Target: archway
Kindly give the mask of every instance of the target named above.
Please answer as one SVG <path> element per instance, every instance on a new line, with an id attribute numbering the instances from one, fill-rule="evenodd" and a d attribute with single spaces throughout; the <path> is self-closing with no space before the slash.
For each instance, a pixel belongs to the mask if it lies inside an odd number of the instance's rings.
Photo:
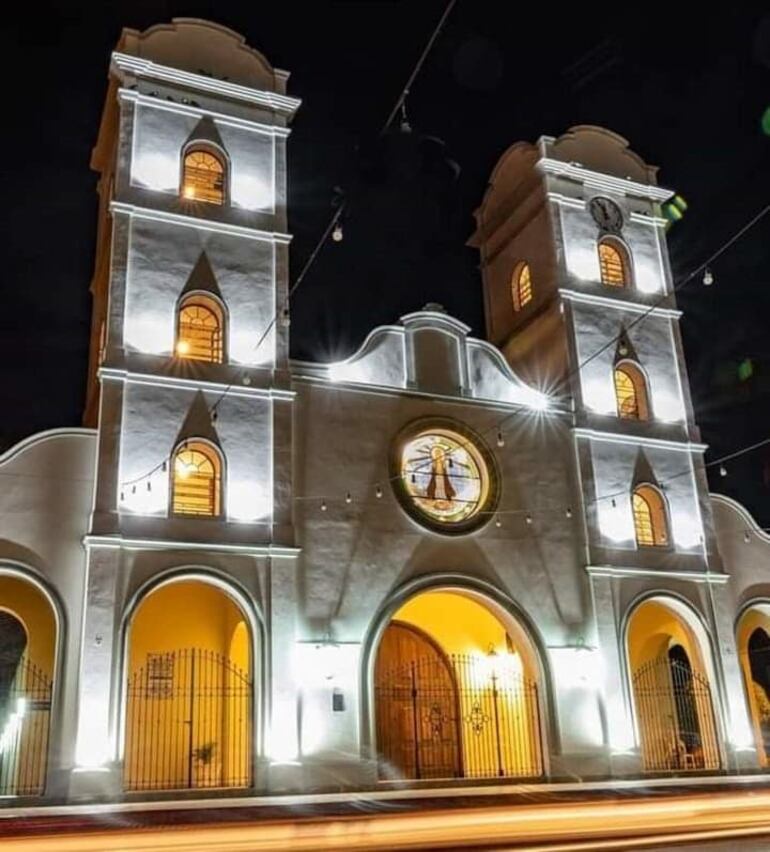
<path id="1" fill-rule="evenodd" d="M 56 616 L 48 599 L 34 583 L 14 574 L 0 574 L 0 796 L 42 795 L 45 790 L 51 707 L 57 638 Z"/>
<path id="2" fill-rule="evenodd" d="M 770 604 L 756 604 L 744 613 L 738 625 L 737 644 L 755 740 L 759 763 L 764 767 L 770 766 Z"/>
<path id="3" fill-rule="evenodd" d="M 629 620 L 626 640 L 637 727 L 644 770 L 652 771 L 715 770 L 721 766 L 716 717 L 710 677 L 710 659 L 705 631 L 692 611 L 678 600 L 661 596 L 646 600 L 634 610 Z"/>
<path id="4" fill-rule="evenodd" d="M 535 777 L 544 773 L 540 718 L 539 673 L 536 654 L 523 629 L 498 606 L 477 593 L 454 587 L 420 592 L 405 602 L 394 614 L 381 635 L 374 664 L 374 711 L 380 776 L 414 779 L 508 777 Z"/>
<path id="5" fill-rule="evenodd" d="M 206 788 L 243 788 L 251 786 L 253 681 L 252 636 L 245 613 L 234 599 L 219 587 L 203 579 L 182 579 L 159 585 L 142 599 L 131 617 L 128 631 L 124 773 L 126 790 L 152 790 Z"/>

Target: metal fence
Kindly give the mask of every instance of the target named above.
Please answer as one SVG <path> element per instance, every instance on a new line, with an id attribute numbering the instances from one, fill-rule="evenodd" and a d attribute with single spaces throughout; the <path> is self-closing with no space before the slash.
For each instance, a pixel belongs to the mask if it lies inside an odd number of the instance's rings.
<path id="1" fill-rule="evenodd" d="M 19 664 L 0 666 L 0 796 L 37 796 L 44 794 L 47 768 L 52 684 L 51 679 L 38 667 L 22 656 Z"/>
<path id="2" fill-rule="evenodd" d="M 173 652 L 148 655 L 145 665 L 129 675 L 127 687 L 124 775 L 126 790 L 149 790 L 248 787 L 252 784 L 252 683 L 249 675 L 227 658 L 214 652 L 198 649 L 181 649 Z"/>
<path id="3" fill-rule="evenodd" d="M 710 685 L 705 675 L 678 661 L 663 656 L 643 664 L 633 675 L 633 686 L 644 770 L 653 771 L 714 770 L 722 767 Z"/>
<path id="4" fill-rule="evenodd" d="M 502 666 L 499 670 L 487 660 L 469 655 L 455 655 L 447 658 L 421 658 L 395 668 L 380 676 L 375 687 L 377 744 L 380 757 L 380 775 L 418 779 L 443 778 L 534 777 L 543 773 L 541 730 L 537 685 L 520 672 Z"/>

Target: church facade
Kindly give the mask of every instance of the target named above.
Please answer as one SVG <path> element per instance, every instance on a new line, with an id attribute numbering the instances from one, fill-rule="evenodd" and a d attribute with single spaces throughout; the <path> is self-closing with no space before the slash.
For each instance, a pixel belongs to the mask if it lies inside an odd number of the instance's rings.
<path id="1" fill-rule="evenodd" d="M 93 159 L 100 199 L 86 426 L 33 435 L 0 456 L 0 795 L 4 804 L 187 797 L 571 780 L 643 779 L 757 773 L 767 768 L 770 745 L 770 539 L 738 503 L 708 491 L 700 434 L 693 417 L 661 207 L 671 194 L 621 136 L 590 125 L 508 148 L 491 175 L 470 242 L 480 251 L 486 340 L 434 303 L 372 331 L 354 356 L 335 364 L 307 363 L 289 359 L 287 141 L 299 101 L 286 94 L 287 76 L 223 26 L 179 18 L 141 33 L 126 29 L 112 57 L 106 103 Z"/>

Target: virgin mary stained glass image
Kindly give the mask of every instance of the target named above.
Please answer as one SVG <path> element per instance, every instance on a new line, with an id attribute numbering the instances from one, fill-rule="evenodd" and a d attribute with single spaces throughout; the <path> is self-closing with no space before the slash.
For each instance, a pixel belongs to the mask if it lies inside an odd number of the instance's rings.
<path id="1" fill-rule="evenodd" d="M 449 524 L 463 521 L 476 514 L 486 498 L 488 487 L 488 474 L 480 453 L 467 439 L 449 432 L 435 430 L 418 435 L 407 442 L 404 446 L 401 459 L 401 475 L 406 490 L 417 508 L 434 520 Z"/>

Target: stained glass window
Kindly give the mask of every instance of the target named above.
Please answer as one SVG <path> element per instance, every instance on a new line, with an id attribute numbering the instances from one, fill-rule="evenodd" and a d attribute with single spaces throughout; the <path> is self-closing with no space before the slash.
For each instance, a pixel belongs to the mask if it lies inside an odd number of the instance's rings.
<path id="1" fill-rule="evenodd" d="M 224 204 L 225 169 L 222 160 L 218 157 L 206 150 L 197 149 L 188 152 L 184 158 L 182 189 L 182 195 L 186 199 L 211 203 L 220 205 Z"/>
<path id="2" fill-rule="evenodd" d="M 486 502 L 489 494 L 489 472 L 480 452 L 472 442 L 458 434 L 443 430 L 430 430 L 413 437 L 404 444 L 401 456 L 401 476 L 404 489 L 415 507 L 432 520 L 447 525 L 457 524 L 474 516 Z"/>
<path id="3" fill-rule="evenodd" d="M 625 419 L 647 420 L 649 416 L 645 379 L 640 370 L 633 364 L 624 362 L 621 366 L 616 367 L 614 373 L 614 379 L 618 412 L 618 416 Z"/>
<path id="4" fill-rule="evenodd" d="M 621 249 L 612 242 L 606 240 L 599 243 L 598 249 L 601 279 L 602 283 L 608 286 L 623 287 L 629 283 L 627 279 L 627 262 Z"/>

